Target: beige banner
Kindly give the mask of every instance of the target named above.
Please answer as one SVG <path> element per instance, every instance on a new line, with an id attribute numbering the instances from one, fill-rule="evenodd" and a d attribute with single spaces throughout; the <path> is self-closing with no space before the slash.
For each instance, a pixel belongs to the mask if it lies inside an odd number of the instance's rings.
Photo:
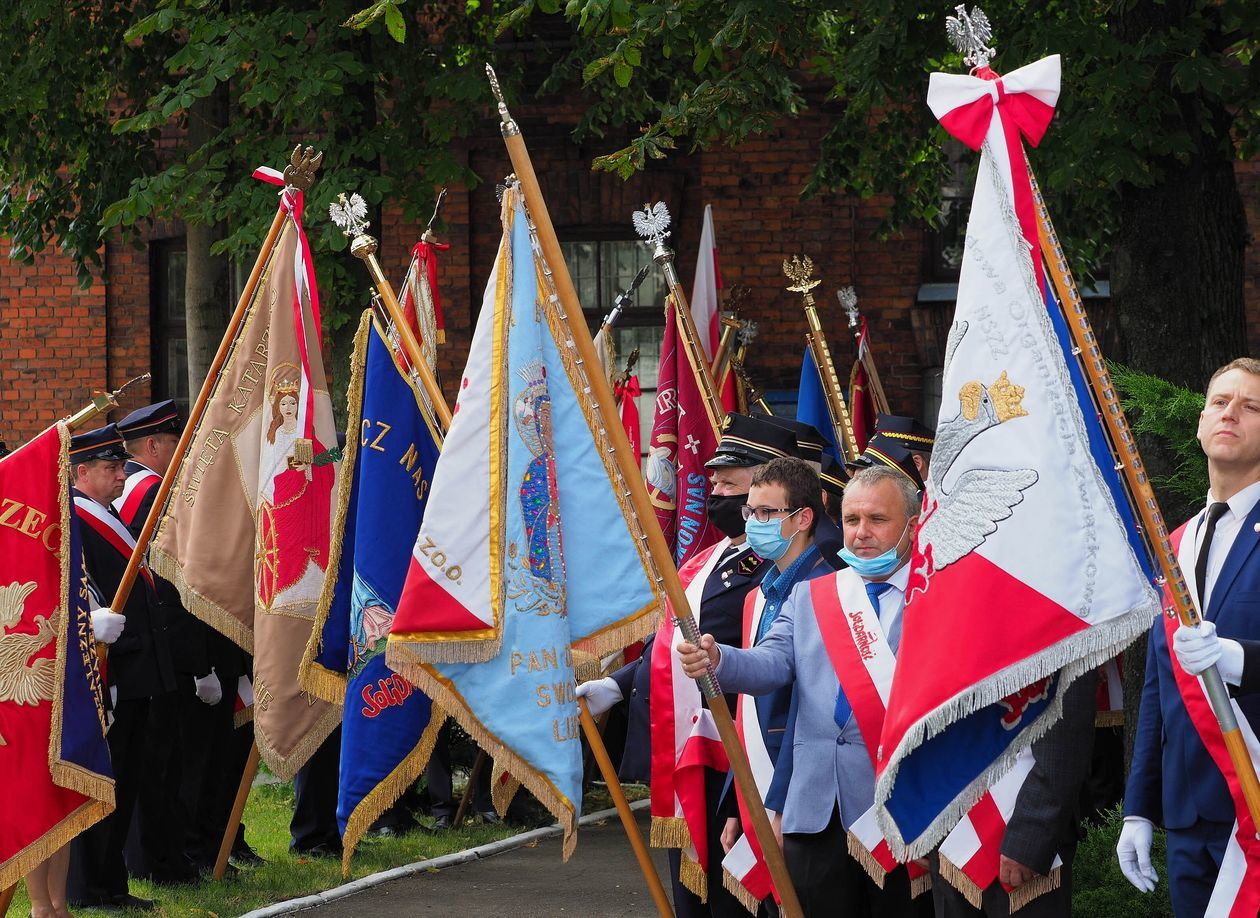
<path id="1" fill-rule="evenodd" d="M 295 259 L 300 241 L 292 220 L 288 220 L 275 244 L 231 352 L 217 380 L 188 452 L 182 459 L 151 550 L 152 568 L 177 586 L 188 609 L 254 655 L 255 731 L 262 758 L 277 776 L 291 777 L 340 721 L 341 710 L 299 689 L 298 665 L 310 635 L 329 554 L 329 535 L 338 468 L 336 431 L 322 363 L 319 335 L 306 296 L 302 297 L 314 421 L 313 437 L 304 437 L 302 362 L 295 322 Z"/>

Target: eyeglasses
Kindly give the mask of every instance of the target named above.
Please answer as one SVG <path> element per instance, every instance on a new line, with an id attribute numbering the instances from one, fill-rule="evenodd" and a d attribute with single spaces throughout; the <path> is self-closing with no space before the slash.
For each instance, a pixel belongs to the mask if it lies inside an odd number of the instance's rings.
<path id="1" fill-rule="evenodd" d="M 784 514 L 793 515 L 803 508 L 788 508 L 752 507 L 748 505 L 742 505 L 740 509 L 742 518 L 746 521 L 755 517 L 756 520 L 763 523 L 768 522 L 778 514 Z"/>

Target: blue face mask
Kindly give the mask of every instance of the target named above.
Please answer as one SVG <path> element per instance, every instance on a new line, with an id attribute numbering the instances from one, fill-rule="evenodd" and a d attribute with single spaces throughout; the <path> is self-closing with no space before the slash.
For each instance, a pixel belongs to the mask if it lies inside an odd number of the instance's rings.
<path id="1" fill-rule="evenodd" d="M 793 516 L 799 509 L 780 519 L 773 519 L 763 523 L 754 518 L 748 519 L 745 524 L 745 532 L 749 546 L 761 558 L 773 561 L 779 560 L 787 552 L 796 533 L 789 537 L 782 535 L 782 523 Z"/>
<path id="2" fill-rule="evenodd" d="M 874 578 L 883 577 L 895 571 L 902 562 L 895 546 L 877 556 L 869 558 L 860 557 L 845 547 L 838 552 L 838 556 L 844 561 L 860 576 L 864 578 Z M 909 520 L 899 539 L 898 544 L 908 529 Z"/>

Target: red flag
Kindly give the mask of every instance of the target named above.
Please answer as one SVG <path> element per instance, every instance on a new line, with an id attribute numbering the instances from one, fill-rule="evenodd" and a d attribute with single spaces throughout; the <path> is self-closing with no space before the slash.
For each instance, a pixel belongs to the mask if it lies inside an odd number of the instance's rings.
<path id="1" fill-rule="evenodd" d="M 696 374 L 679 339 L 676 307 L 669 299 L 659 375 L 655 413 L 645 471 L 647 487 L 659 523 L 679 567 L 701 549 L 715 542 L 721 535 L 708 522 L 706 505 L 710 490 L 708 473 L 703 465 L 717 449 L 714 432 L 705 409 Z"/>
<path id="2" fill-rule="evenodd" d="M 114 785 L 104 736 L 105 720 L 76 525 L 69 508 L 67 429 L 58 423 L 0 462 L 0 489 L 13 522 L 0 529 L 0 619 L 0 785 L 9 802 L 0 821 L 0 890 L 8 887 L 114 809 Z"/>
<path id="3" fill-rule="evenodd" d="M 864 316 L 861 321 L 858 339 L 858 356 L 854 363 L 851 375 L 849 404 L 852 426 L 857 449 L 859 454 L 864 450 L 875 430 L 877 412 L 864 360 L 868 358 L 870 353 L 868 325 Z"/>

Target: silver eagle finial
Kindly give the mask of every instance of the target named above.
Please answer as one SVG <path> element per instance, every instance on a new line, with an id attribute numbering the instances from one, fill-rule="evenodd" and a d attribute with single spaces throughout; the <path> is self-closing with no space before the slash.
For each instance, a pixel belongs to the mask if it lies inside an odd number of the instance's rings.
<path id="1" fill-rule="evenodd" d="M 759 329 L 756 322 L 749 320 L 741 320 L 739 324 L 739 328 L 737 332 L 737 337 L 741 345 L 746 347 L 752 344 L 758 335 Z"/>
<path id="2" fill-rule="evenodd" d="M 956 49 L 964 55 L 964 63 L 973 68 L 987 67 L 991 59 L 996 53 L 996 49 L 988 44 L 992 38 L 992 28 L 987 16 L 981 8 L 973 6 L 969 14 L 966 10 L 964 3 L 955 8 L 956 16 L 947 17 L 946 25 L 947 35 Z"/>
<path id="3" fill-rule="evenodd" d="M 336 200 L 329 205 L 329 216 L 333 223 L 343 230 L 344 235 L 352 238 L 364 234 L 370 225 L 367 219 L 367 205 L 363 198 L 357 193 L 349 194 L 341 193 Z"/>
<path id="4" fill-rule="evenodd" d="M 644 209 L 633 213 L 632 220 L 635 232 L 653 246 L 661 246 L 666 238 L 670 236 L 671 217 L 665 202 L 658 202 L 654 204 L 645 204 Z"/>
<path id="5" fill-rule="evenodd" d="M 858 298 L 854 287 L 852 285 L 841 288 L 837 292 L 837 298 L 847 314 L 849 327 L 854 328 L 858 326 L 860 318 L 860 313 L 857 307 Z"/>

